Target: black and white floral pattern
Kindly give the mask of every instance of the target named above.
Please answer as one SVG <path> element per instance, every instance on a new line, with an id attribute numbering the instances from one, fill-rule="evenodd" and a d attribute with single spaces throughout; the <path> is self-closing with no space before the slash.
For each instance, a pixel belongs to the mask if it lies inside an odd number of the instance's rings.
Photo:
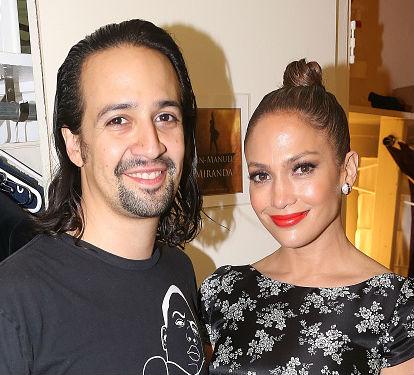
<path id="1" fill-rule="evenodd" d="M 261 274 L 251 266 L 226 266 L 220 268 L 203 283 L 200 289 L 201 315 L 214 351 L 210 367 L 210 374 L 265 375 L 358 375 L 367 374 L 378 375 L 382 368 L 393 366 L 414 357 L 414 281 L 391 273 L 381 274 L 359 284 L 344 287 L 328 288 L 301 287 L 273 280 Z"/>

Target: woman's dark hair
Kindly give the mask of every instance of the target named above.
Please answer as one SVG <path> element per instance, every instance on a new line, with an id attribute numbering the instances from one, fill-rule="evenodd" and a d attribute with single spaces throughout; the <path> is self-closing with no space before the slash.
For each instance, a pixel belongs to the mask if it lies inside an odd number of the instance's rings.
<path id="1" fill-rule="evenodd" d="M 343 164 L 346 155 L 350 150 L 350 139 L 348 123 L 346 115 L 343 109 L 336 99 L 334 95 L 326 91 L 322 81 L 322 70 L 320 66 L 317 62 L 312 62 L 306 63 L 306 59 L 290 62 L 285 71 L 283 79 L 283 86 L 280 88 L 267 94 L 262 100 L 254 112 L 249 122 L 246 133 L 245 144 L 247 143 L 250 134 L 256 123 L 265 115 L 279 112 L 294 113 L 311 126 L 326 133 L 336 153 L 338 164 Z"/>
<path id="2" fill-rule="evenodd" d="M 80 135 L 84 108 L 81 87 L 81 73 L 83 64 L 88 57 L 100 51 L 123 45 L 145 47 L 158 51 L 167 57 L 174 68 L 178 78 L 180 89 L 184 131 L 185 151 L 181 181 L 174 201 L 168 211 L 161 216 L 157 232 L 157 240 L 170 245 L 180 246 L 192 240 L 198 233 L 201 226 L 200 212 L 202 205 L 202 199 L 199 193 L 195 172 L 197 159 L 195 141 L 196 111 L 196 101 L 183 57 L 176 43 L 166 31 L 145 20 L 136 19 L 114 24 L 110 24 L 102 27 L 73 46 L 58 71 L 53 123 L 54 141 L 59 163 L 48 191 L 49 203 L 47 210 L 37 219 L 39 231 L 53 235 L 62 232 L 74 232 L 76 237 L 81 238 L 84 230 L 84 219 L 81 203 L 81 188 L 80 169 L 71 162 L 67 154 L 61 129 L 66 126 L 73 134 Z"/>

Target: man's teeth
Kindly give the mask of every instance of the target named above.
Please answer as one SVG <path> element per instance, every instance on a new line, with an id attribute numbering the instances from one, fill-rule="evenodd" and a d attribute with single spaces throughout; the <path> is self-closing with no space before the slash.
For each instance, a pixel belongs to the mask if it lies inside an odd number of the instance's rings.
<path id="1" fill-rule="evenodd" d="M 161 175 L 162 172 L 160 171 L 153 171 L 155 172 L 146 173 L 148 172 L 138 173 L 133 173 L 127 174 L 130 176 L 136 178 L 144 179 L 151 180 L 149 179 L 154 179 Z"/>

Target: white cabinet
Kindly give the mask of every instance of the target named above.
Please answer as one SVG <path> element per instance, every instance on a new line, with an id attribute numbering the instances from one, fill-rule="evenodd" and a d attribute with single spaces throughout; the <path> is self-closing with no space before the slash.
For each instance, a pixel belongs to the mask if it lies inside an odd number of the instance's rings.
<path id="1" fill-rule="evenodd" d="M 43 86 L 40 64 L 40 52 L 38 46 L 37 21 L 34 0 L 28 0 L 27 7 L 25 1 L 7 0 L 0 0 L 0 97 L 4 99 L 0 106 L 0 149 L 6 152 L 39 174 L 43 176 L 43 186 L 48 181 L 50 170 L 49 145 L 45 118 Z M 30 40 L 33 53 L 21 53 L 31 47 L 27 45 L 21 45 L 20 40 L 19 26 L 30 28 Z M 21 12 L 24 12 L 24 19 L 29 18 L 29 26 L 22 24 Z"/>

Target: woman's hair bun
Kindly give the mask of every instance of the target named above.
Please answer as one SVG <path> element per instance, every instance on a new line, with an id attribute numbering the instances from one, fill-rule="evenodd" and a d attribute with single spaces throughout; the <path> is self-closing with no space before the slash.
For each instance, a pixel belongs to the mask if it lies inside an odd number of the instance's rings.
<path id="1" fill-rule="evenodd" d="M 313 61 L 306 63 L 305 58 L 300 60 L 291 62 L 286 68 L 283 78 L 283 86 L 286 87 L 314 86 L 324 87 L 322 81 L 322 69 L 317 62 Z"/>

